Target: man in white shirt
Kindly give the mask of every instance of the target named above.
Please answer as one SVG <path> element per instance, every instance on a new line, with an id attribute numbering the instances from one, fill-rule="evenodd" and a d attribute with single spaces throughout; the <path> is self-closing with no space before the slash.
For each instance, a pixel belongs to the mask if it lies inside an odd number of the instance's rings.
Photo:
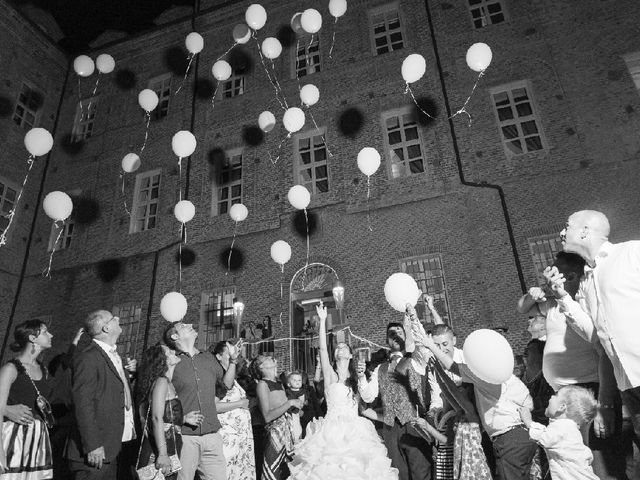
<path id="1" fill-rule="evenodd" d="M 640 241 L 631 241 L 615 244 L 608 242 L 610 228 L 608 220 L 600 211 L 583 210 L 571 215 L 560 235 L 564 251 L 580 255 L 587 262 L 575 303 L 567 293 L 557 300 L 561 309 L 577 323 L 589 323 L 583 312 L 587 313 L 595 326 L 598 338 L 607 355 L 600 357 L 609 359 L 613 368 L 613 373 L 624 404 L 629 409 L 636 436 L 640 439 L 640 349 L 637 344 L 640 337 Z M 564 280 L 562 275 L 552 269 L 544 273 L 552 286 Z M 608 375 L 603 374 L 607 366 L 602 366 L 600 376 L 601 390 Z M 609 425 L 605 424 L 599 427 L 606 436 Z"/>

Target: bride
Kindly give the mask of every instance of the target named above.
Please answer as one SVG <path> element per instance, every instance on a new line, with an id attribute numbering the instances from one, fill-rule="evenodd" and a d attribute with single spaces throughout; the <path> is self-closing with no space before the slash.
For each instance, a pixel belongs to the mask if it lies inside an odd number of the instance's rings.
<path id="1" fill-rule="evenodd" d="M 326 334 L 327 309 L 322 303 L 315 307 L 320 320 L 319 335 L 320 360 L 324 381 L 325 393 L 327 404 L 327 415 L 323 418 L 317 419 L 308 425 L 306 437 L 296 445 L 293 459 L 289 464 L 291 475 L 290 480 L 319 480 L 332 479 L 355 480 L 398 480 L 398 470 L 392 467 L 386 448 L 380 439 L 371 421 L 358 415 L 357 376 L 350 346 L 344 343 L 338 344 L 334 352 L 335 370 L 331 365 L 327 349 Z"/>

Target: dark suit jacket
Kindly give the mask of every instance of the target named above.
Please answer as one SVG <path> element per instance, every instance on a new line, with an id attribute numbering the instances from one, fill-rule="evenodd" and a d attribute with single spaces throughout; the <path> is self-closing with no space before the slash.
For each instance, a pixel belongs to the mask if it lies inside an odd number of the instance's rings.
<path id="1" fill-rule="evenodd" d="M 122 446 L 122 436 L 124 428 L 124 385 L 117 370 L 107 355 L 97 343 L 92 343 L 82 351 L 77 353 L 74 358 L 72 392 L 76 425 L 70 437 L 67 449 L 67 459 L 78 461 L 85 461 L 87 454 L 100 446 L 104 446 L 106 461 L 114 462 Z"/>

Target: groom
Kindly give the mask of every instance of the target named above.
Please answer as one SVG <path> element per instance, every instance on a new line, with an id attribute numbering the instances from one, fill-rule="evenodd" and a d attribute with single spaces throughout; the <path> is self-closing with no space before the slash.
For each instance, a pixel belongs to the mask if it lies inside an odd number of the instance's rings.
<path id="1" fill-rule="evenodd" d="M 389 359 L 380 364 L 373 372 L 368 382 L 365 376 L 365 362 L 358 362 L 358 390 L 363 401 L 370 404 L 380 395 L 383 408 L 383 438 L 394 467 L 399 469 L 399 480 L 430 480 L 432 476 L 432 464 L 431 447 L 418 432 L 411 422 L 418 417 L 418 408 L 423 415 L 428 409 L 429 399 L 424 396 L 428 394 L 427 382 L 412 368 L 407 368 L 408 362 L 401 362 L 405 353 L 406 332 L 402 324 L 393 322 L 387 325 L 387 343 L 390 349 Z"/>

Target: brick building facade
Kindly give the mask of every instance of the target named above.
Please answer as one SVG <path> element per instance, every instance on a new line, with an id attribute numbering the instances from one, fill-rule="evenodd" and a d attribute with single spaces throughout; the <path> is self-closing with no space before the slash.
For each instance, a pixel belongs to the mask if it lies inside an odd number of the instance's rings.
<path id="1" fill-rule="evenodd" d="M 611 218 L 613 242 L 636 238 L 640 229 L 640 129 L 638 83 L 640 42 L 636 33 L 640 6 L 635 1 L 550 1 L 350 1 L 346 15 L 334 23 L 323 5 L 275 1 L 262 2 L 269 16 L 256 38 L 279 37 L 284 47 L 280 58 L 262 64 L 254 38 L 227 54 L 235 74 L 217 86 L 210 67 L 233 43 L 231 32 L 243 19 L 248 2 L 202 2 L 196 15 L 167 21 L 152 31 L 97 48 L 88 54 L 110 53 L 116 60 L 116 72 L 102 76 L 93 97 L 96 75 L 79 81 L 63 54 L 10 9 L 0 19 L 22 37 L 1 33 L 16 52 L 10 64 L 0 95 L 16 99 L 21 81 L 38 81 L 45 98 L 37 124 L 53 130 L 56 142 L 52 153 L 33 169 L 9 244 L 1 248 L 2 320 L 9 327 L 34 316 L 51 319 L 56 349 L 62 350 L 88 311 L 98 308 L 116 309 L 126 327 L 122 349 L 132 355 L 157 339 L 165 323 L 158 311 L 163 295 L 179 288 L 190 303 L 186 320 L 199 325 L 202 339 L 230 333 L 233 297 L 244 299 L 244 327 L 271 317 L 275 338 L 298 334 L 315 298 L 329 298 L 335 274 L 345 286 L 345 310 L 333 313 L 335 327 L 348 325 L 355 334 L 381 343 L 386 322 L 399 317 L 386 303 L 382 289 L 387 276 L 403 269 L 420 279 L 462 338 L 477 327 L 508 325 L 508 338 L 519 351 L 527 338 L 526 319 L 514 312 L 522 287 L 536 284 L 539 269 L 547 264 L 567 215 L 577 209 L 598 208 Z M 44 192 L 63 190 L 74 195 L 73 231 L 55 253 L 50 279 L 41 277 L 52 247 L 52 225 L 39 206 Z M 275 89 L 280 88 L 289 106 L 299 105 L 298 84 L 314 83 L 320 90 L 320 101 L 311 108 L 317 129 L 309 116 L 302 131 L 287 138 Z M 12 121 L 13 103 L 0 129 L 3 138 L 2 177 L 15 185 L 23 175 L 21 138 L 26 130 Z M 159 91 L 162 113 L 153 112 L 140 170 L 120 178 L 120 161 L 127 152 L 140 152 L 145 136 L 145 118 L 136 97 L 144 87 Z M 463 105 L 477 77 L 465 64 L 466 49 L 475 42 L 488 43 L 494 59 L 466 108 L 474 118 L 470 126 L 465 115 L 446 119 Z M 304 217 L 287 203 L 287 190 L 301 179 L 312 164 L 310 217 L 309 262 L 320 265 L 305 272 L 307 257 Z M 404 57 L 416 51 L 426 58 L 427 74 L 411 87 L 419 102 L 436 120 L 418 115 L 399 72 Z M 323 12 L 323 29 L 312 38 L 293 36 L 288 26 L 293 12 L 314 7 Z M 181 279 L 178 265 L 180 226 L 172 211 L 181 194 L 196 205 L 196 217 L 188 224 Z M 382 165 L 372 179 L 368 202 L 366 179 L 356 167 L 357 152 L 368 145 L 382 153 Z M 195 153 L 179 167 L 171 148 L 171 137 L 179 130 L 191 130 L 199 141 Z M 186 69 L 184 38 L 193 29 L 203 35 L 206 47 L 194 60 L 184 86 L 176 93 Z M 269 254 L 271 243 L 282 238 L 292 246 L 293 256 L 282 273 Z M 279 121 L 275 129 L 265 135 L 256 127 L 259 113 L 270 109 Z M 236 199 L 247 206 L 250 216 L 236 226 L 225 212 Z M 140 207 L 141 189 L 147 191 L 145 217 L 132 220 L 124 208 Z M 89 122 L 79 116 L 79 97 L 84 109 L 96 109 Z M 286 359 L 296 347 L 285 342 L 276 345 Z M 276 88 L 268 80 L 265 67 L 279 79 Z M 226 260 L 235 235 L 231 269 Z M 38 51 L 42 59 L 30 54 L 21 44 Z M 39 183 L 48 161 L 42 190 Z"/>

